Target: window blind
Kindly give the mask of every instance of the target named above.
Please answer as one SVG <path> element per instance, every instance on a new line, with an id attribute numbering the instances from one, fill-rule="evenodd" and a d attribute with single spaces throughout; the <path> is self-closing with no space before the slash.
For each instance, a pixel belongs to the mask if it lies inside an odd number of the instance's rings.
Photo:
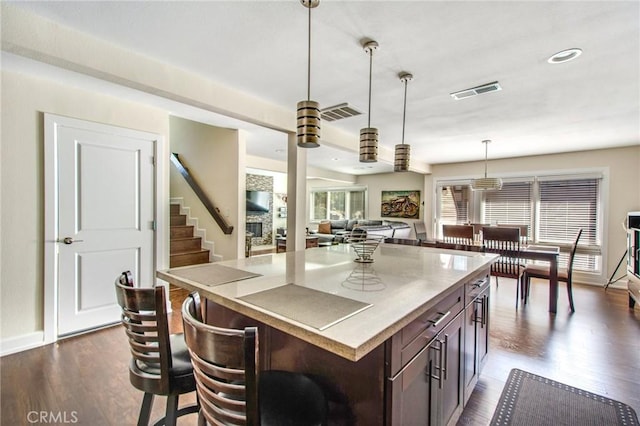
<path id="1" fill-rule="evenodd" d="M 527 181 L 525 182 L 504 182 L 501 190 L 497 191 L 489 191 L 485 193 L 483 219 L 483 223 L 498 224 L 505 224 L 528 225 L 530 235 L 531 234 L 532 224 L 532 182 Z"/>
<path id="2" fill-rule="evenodd" d="M 579 229 L 584 229 L 579 242 L 581 246 L 599 247 L 598 230 L 600 187 L 601 179 L 597 178 L 568 179 L 546 180 L 539 182 L 540 199 L 539 206 L 539 228 L 539 241 L 559 244 L 569 245 L 573 243 Z M 596 269 L 596 257 L 592 254 L 577 254 L 575 262 L 576 269 Z"/>

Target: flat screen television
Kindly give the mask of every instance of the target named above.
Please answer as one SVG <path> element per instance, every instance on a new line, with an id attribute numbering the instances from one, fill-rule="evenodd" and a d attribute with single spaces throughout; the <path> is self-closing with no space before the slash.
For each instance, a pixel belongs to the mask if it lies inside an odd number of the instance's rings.
<path id="1" fill-rule="evenodd" d="M 268 213 L 270 210 L 270 202 L 272 194 L 270 192 L 260 191 L 254 191 L 246 190 L 246 211 L 254 213 Z"/>

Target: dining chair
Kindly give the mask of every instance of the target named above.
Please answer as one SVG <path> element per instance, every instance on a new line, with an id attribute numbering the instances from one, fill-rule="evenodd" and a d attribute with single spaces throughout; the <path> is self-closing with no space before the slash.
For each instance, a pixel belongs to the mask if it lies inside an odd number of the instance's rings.
<path id="1" fill-rule="evenodd" d="M 486 226 L 490 226 L 490 224 L 486 223 L 467 223 L 467 225 L 469 225 L 473 226 L 474 240 L 477 243 L 481 243 L 482 239 L 482 228 Z"/>
<path id="2" fill-rule="evenodd" d="M 575 312 L 572 290 L 572 271 L 578 243 L 584 229 L 579 229 L 572 245 L 568 258 L 566 267 L 558 268 L 557 276 L 559 282 L 565 282 L 566 284 L 569 303 L 571 312 Z M 524 295 L 524 301 L 526 304 L 529 295 L 531 278 L 537 278 L 549 280 L 550 276 L 549 265 L 544 265 L 530 264 L 525 267 L 522 278 Z"/>
<path id="3" fill-rule="evenodd" d="M 491 265 L 491 275 L 496 276 L 496 286 L 498 286 L 498 277 L 512 278 L 516 279 L 516 310 L 518 306 L 520 295 L 520 289 L 523 285 L 521 278 L 525 267 L 518 255 L 520 248 L 520 228 L 514 227 L 506 227 L 490 226 L 482 228 L 483 242 L 483 246 L 486 252 L 496 253 L 500 255 L 499 259 Z"/>
<path id="4" fill-rule="evenodd" d="M 458 244 L 465 245 L 474 245 L 474 230 L 472 225 L 443 225 L 443 242 L 448 243 Z"/>
<path id="5" fill-rule="evenodd" d="M 528 237 L 529 231 L 529 225 L 525 224 L 503 224 L 499 223 L 495 226 L 502 227 L 520 228 L 520 236 L 521 244 L 526 245 L 524 246 L 528 245 L 529 241 Z"/>
<path id="6" fill-rule="evenodd" d="M 427 234 L 426 227 L 424 223 L 425 222 L 414 222 L 414 228 L 416 239 L 420 241 L 426 241 L 427 239 Z"/>
<path id="7" fill-rule="evenodd" d="M 437 248 L 457 250 L 467 251 L 480 252 L 484 251 L 482 246 L 478 245 L 461 244 L 451 243 L 440 241 L 435 241 L 435 247 Z"/>
<path id="8" fill-rule="evenodd" d="M 129 367 L 130 382 L 136 388 L 144 392 L 144 396 L 139 415 L 138 426 L 148 425 L 155 394 L 167 397 L 165 417 L 155 424 L 175 425 L 178 417 L 199 411 L 198 403 L 178 409 L 179 395 L 196 391 L 196 384 L 188 350 L 182 333 L 170 335 L 167 316 L 165 290 L 163 286 L 148 288 L 135 287 L 131 271 L 125 271 L 117 279 L 115 285 L 117 300 L 122 310 L 121 322 L 125 329 L 132 357 Z"/>
<path id="9" fill-rule="evenodd" d="M 182 307 L 182 316 L 187 346 L 191 355 L 197 386 L 197 392 L 201 407 L 198 420 L 198 425 L 293 425 L 325 425 L 327 420 L 328 404 L 323 389 L 305 374 L 283 371 L 259 371 L 259 339 L 257 327 L 246 327 L 242 329 L 221 328 L 206 324 L 198 319 L 193 296 L 188 296 Z"/>

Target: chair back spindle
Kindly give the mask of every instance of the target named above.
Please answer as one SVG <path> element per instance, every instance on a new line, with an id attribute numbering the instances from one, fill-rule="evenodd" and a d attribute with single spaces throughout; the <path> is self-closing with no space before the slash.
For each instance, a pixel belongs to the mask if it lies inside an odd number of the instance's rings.
<path id="1" fill-rule="evenodd" d="M 483 245 L 486 251 L 497 253 L 501 256 L 498 261 L 492 264 L 491 271 L 493 275 L 512 278 L 518 278 L 521 274 L 522 264 L 518 256 L 520 249 L 520 228 L 516 227 L 483 227 Z"/>

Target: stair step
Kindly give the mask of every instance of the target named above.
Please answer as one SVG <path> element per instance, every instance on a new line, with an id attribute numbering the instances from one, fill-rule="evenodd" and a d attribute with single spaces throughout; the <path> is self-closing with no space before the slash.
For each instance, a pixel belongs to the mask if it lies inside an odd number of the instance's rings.
<path id="1" fill-rule="evenodd" d="M 186 215 L 176 214 L 171 214 L 170 219 L 170 226 L 181 226 L 186 225 L 186 221 L 187 217 Z"/>
<path id="2" fill-rule="evenodd" d="M 170 253 L 172 254 L 197 251 L 202 248 L 202 244 L 201 237 L 189 237 L 187 238 L 172 238 L 170 241 Z"/>
<path id="3" fill-rule="evenodd" d="M 179 238 L 193 237 L 194 227 L 195 226 L 189 225 L 179 225 L 177 226 L 171 226 L 170 229 L 170 239 Z"/>
<path id="4" fill-rule="evenodd" d="M 170 214 L 172 215 L 176 214 L 180 214 L 180 205 L 178 204 L 170 204 Z"/>
<path id="5" fill-rule="evenodd" d="M 175 267 L 191 265 L 206 263 L 209 263 L 209 250 L 204 249 L 196 251 L 183 253 L 174 254 L 170 254 L 170 267 Z"/>

